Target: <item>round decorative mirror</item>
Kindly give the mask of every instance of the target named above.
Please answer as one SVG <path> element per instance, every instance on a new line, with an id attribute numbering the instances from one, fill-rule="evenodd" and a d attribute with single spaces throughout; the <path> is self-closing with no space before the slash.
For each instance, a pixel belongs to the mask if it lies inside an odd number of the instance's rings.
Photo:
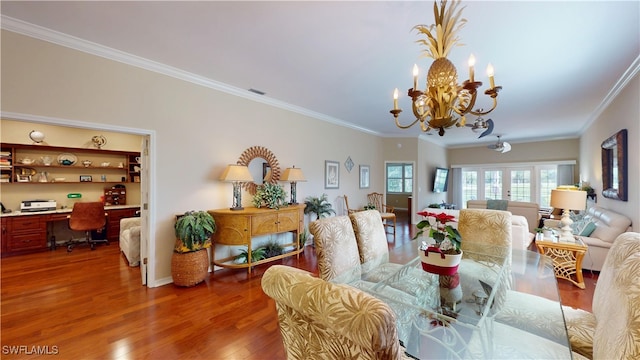
<path id="1" fill-rule="evenodd" d="M 255 181 L 243 183 L 243 186 L 250 194 L 255 195 L 257 187 L 265 182 L 268 183 L 276 184 L 280 177 L 280 170 L 278 161 L 273 153 L 265 147 L 259 146 L 252 146 L 243 152 L 236 164 L 247 166 Z"/>

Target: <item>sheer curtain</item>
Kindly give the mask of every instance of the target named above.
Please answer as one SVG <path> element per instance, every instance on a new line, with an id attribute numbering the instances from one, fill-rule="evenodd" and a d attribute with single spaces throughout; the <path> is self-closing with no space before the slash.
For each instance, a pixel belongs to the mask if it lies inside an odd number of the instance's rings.
<path id="1" fill-rule="evenodd" d="M 557 166 L 557 186 L 564 185 L 575 185 L 574 174 L 574 169 L 575 165 L 571 164 L 563 164 Z"/>

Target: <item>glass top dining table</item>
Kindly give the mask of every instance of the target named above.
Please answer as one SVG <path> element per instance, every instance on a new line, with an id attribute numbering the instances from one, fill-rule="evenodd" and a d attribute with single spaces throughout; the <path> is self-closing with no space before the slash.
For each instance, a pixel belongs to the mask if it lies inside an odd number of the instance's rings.
<path id="1" fill-rule="evenodd" d="M 510 329 L 509 324 L 500 323 L 500 312 L 509 305 L 510 292 L 526 293 L 558 302 L 550 316 L 564 323 L 552 260 L 533 251 L 515 250 L 482 244 L 466 244 L 457 272 L 452 275 L 437 275 L 423 270 L 418 241 L 411 241 L 394 250 L 389 264 L 382 260 L 381 266 L 368 266 L 364 263 L 361 280 L 371 285 L 362 289 L 389 304 L 396 314 L 398 327 L 398 335 L 408 354 L 419 359 L 466 359 L 473 358 L 488 359 L 501 358 L 499 343 L 507 341 L 504 328 Z M 561 358 L 572 358 L 566 330 L 552 339 L 560 349 Z M 535 347 L 536 336 L 531 336 L 527 343 Z M 515 335 L 515 330 L 506 332 Z M 544 341 L 539 346 L 546 346 Z"/>

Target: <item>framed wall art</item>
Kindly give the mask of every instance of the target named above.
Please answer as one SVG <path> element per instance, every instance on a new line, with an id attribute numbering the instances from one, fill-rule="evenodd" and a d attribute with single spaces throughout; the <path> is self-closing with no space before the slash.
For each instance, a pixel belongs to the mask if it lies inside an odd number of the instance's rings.
<path id="1" fill-rule="evenodd" d="M 360 165 L 359 167 L 360 171 L 359 184 L 360 189 L 368 189 L 370 186 L 370 166 L 368 165 Z"/>
<path id="2" fill-rule="evenodd" d="M 330 161 L 326 160 L 325 163 L 325 176 L 324 189 L 339 189 L 339 177 L 340 163 L 336 161 Z"/>
<path id="3" fill-rule="evenodd" d="M 79 178 L 80 182 L 92 182 L 92 176 L 88 175 L 80 175 Z"/>

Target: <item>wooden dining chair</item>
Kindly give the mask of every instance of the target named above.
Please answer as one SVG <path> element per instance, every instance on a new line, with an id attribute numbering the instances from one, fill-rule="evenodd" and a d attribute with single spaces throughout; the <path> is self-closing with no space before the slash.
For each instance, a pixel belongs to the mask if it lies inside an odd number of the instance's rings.
<path id="1" fill-rule="evenodd" d="M 378 210 L 384 223 L 385 229 L 391 228 L 394 240 L 396 236 L 396 216 L 394 212 L 394 207 L 384 204 L 384 196 L 380 193 L 374 192 L 367 195 L 369 204 L 374 205 L 376 210 Z"/>
<path id="2" fill-rule="evenodd" d="M 348 215 L 349 215 L 357 211 L 358 210 L 352 209 L 350 208 L 348 203 L 348 199 L 347 195 L 343 195 L 345 204 L 345 210 L 347 214 Z"/>

